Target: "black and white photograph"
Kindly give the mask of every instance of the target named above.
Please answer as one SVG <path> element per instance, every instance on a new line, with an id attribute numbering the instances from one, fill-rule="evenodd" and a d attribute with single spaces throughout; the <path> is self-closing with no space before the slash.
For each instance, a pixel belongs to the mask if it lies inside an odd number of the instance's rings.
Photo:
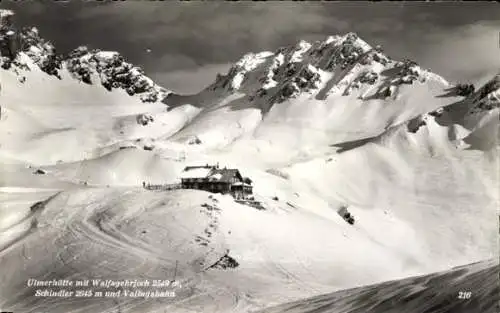
<path id="1" fill-rule="evenodd" d="M 0 1 L 0 313 L 500 313 L 500 6 L 497 2 L 343 1 Z"/>

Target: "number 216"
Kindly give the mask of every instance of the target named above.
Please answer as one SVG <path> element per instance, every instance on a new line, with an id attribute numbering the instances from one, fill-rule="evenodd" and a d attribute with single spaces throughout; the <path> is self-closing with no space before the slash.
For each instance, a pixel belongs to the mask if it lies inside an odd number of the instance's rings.
<path id="1" fill-rule="evenodd" d="M 472 295 L 472 292 L 468 291 L 459 291 L 458 294 L 458 299 L 470 299 Z"/>

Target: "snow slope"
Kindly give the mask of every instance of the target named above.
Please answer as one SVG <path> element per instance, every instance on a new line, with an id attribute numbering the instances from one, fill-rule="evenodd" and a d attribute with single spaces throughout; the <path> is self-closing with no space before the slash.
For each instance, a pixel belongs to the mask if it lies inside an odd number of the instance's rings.
<path id="1" fill-rule="evenodd" d="M 53 164 L 60 160 L 68 162 L 81 160 L 96 155 L 99 148 L 115 143 L 124 139 L 134 139 L 135 132 L 134 128 L 141 128 L 134 118 L 128 124 L 125 131 L 119 122 L 124 116 L 137 115 L 149 110 L 159 111 L 164 109 L 162 104 L 145 105 L 120 92 L 114 93 L 108 93 L 104 89 L 91 86 L 84 86 L 73 80 L 60 80 L 44 77 L 33 72 L 31 79 L 21 86 L 9 73 L 3 72 L 2 77 L 2 92 L 5 99 L 2 103 L 2 114 L 0 126 L 2 130 L 2 156 L 19 159 L 21 161 L 42 164 Z M 19 91 L 25 88 L 30 91 L 28 96 L 23 96 Z"/>
<path id="2" fill-rule="evenodd" d="M 42 169 L 62 181 L 84 182 L 93 185 L 134 186 L 141 185 L 143 181 L 153 184 L 175 183 L 182 169 L 182 165 L 172 161 L 163 159 L 157 156 L 151 156 L 151 154 L 141 149 L 133 148 L 128 148 L 109 153 L 100 157 L 83 161 L 52 166 L 42 167 Z"/>
<path id="3" fill-rule="evenodd" d="M 179 261 L 178 278 L 184 285 L 175 301 L 145 302 L 141 300 L 120 304 L 132 312 L 137 311 L 152 312 L 169 306 L 206 312 L 236 311 L 245 312 L 252 308 L 299 298 L 306 294 L 318 294 L 331 290 L 372 283 L 387 279 L 404 277 L 415 272 L 407 257 L 399 255 L 383 244 L 374 244 L 370 238 L 350 227 L 334 211 L 327 218 L 312 214 L 308 209 L 292 208 L 285 203 L 265 200 L 269 210 L 263 211 L 234 203 L 231 198 L 218 196 L 211 198 L 209 193 L 197 191 L 149 192 L 136 188 L 89 188 L 62 192 L 36 210 L 36 224 L 27 229 L 22 241 L 12 244 L 3 240 L 2 265 L 11 268 L 23 257 L 23 273 L 1 272 L 3 284 L 0 294 L 12 296 L 4 299 L 1 307 L 29 312 L 34 308 L 65 313 L 78 307 L 83 313 L 99 301 L 103 311 L 116 305 L 113 301 L 106 302 L 101 299 L 69 299 L 52 308 L 51 298 L 31 298 L 32 289 L 25 286 L 26 279 L 48 277 L 74 279 L 89 277 L 123 278 L 123 271 L 128 272 L 125 276 L 134 278 L 171 279 L 175 261 Z M 208 269 L 228 252 L 241 265 L 231 270 Z M 402 235 L 410 229 L 393 229 L 395 234 Z M 317 244 L 318 238 L 330 238 Z M 34 218 L 29 214 L 23 222 Z M 369 263 L 365 257 L 368 253 L 370 257 Z M 48 246 L 41 242 L 52 242 Z"/>
<path id="4" fill-rule="evenodd" d="M 352 33 L 313 43 L 303 41 L 275 52 L 247 53 L 225 76 L 219 76 L 201 93 L 189 96 L 170 94 L 117 54 L 80 48 L 63 58 L 32 29 L 26 29 L 20 38 L 29 44 L 16 49 L 2 36 L 2 64 L 8 64 L 0 70 L 0 266 L 0 282 L 0 308 L 13 311 L 90 312 L 244 312 L 344 289 L 448 269 L 455 266 L 498 257 L 497 213 L 499 201 L 498 126 L 498 76 L 466 97 L 458 95 L 456 87 L 410 61 L 393 61 Z M 171 279 L 177 260 L 181 287 L 176 297 L 151 301 L 140 299 L 32 298 L 33 289 L 25 287 L 28 278 Z M 190 190 L 148 191 L 141 188 L 142 182 L 161 184 L 177 182 L 185 165 L 218 164 L 238 169 L 253 180 L 255 197 L 266 210 L 236 203 L 229 197 Z M 346 204 L 356 223 L 350 226 L 337 212 Z M 236 260 L 238 267 L 222 269 L 215 266 L 228 259 Z M 9 26 L 0 31 L 5 36 L 13 27 Z"/>
<path id="5" fill-rule="evenodd" d="M 474 312 L 491 313 L 498 312 L 499 307 L 499 285 L 498 278 L 499 267 L 493 262 L 484 262 L 452 269 L 448 271 L 374 285 L 337 292 L 291 303 L 264 310 L 259 312 L 273 313 L 284 312 L 290 313 L 325 312 L 352 313 L 356 312 L 391 313 L 401 312 L 401 307 L 407 313 L 420 312 L 444 312 L 465 313 Z M 448 287 L 443 289 L 443 284 Z"/>

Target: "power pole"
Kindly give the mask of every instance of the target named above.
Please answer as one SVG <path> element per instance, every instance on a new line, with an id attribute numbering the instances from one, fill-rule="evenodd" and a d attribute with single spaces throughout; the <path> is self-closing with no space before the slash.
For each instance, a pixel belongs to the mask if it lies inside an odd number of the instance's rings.
<path id="1" fill-rule="evenodd" d="M 176 260 L 174 271 L 173 280 L 171 281 L 175 282 L 176 278 L 177 269 L 178 265 L 178 260 Z"/>

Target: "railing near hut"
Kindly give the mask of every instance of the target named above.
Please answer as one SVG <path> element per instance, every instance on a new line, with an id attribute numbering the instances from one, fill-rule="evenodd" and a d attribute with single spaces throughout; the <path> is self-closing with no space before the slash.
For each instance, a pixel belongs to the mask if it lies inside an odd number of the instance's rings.
<path id="1" fill-rule="evenodd" d="M 177 184 L 160 184 L 156 185 L 148 184 L 144 185 L 144 188 L 148 190 L 155 190 L 166 191 L 170 190 L 181 189 L 182 187 L 183 186 L 179 183 Z"/>
<path id="2" fill-rule="evenodd" d="M 179 189 L 183 189 L 183 188 L 182 184 L 178 183 L 176 184 L 157 184 L 159 185 L 151 184 L 145 184 L 144 183 L 143 188 L 147 190 L 158 191 L 166 191 Z M 265 210 L 265 208 L 260 201 L 238 198 L 240 199 L 235 199 L 235 202 L 256 208 L 260 210 Z"/>

